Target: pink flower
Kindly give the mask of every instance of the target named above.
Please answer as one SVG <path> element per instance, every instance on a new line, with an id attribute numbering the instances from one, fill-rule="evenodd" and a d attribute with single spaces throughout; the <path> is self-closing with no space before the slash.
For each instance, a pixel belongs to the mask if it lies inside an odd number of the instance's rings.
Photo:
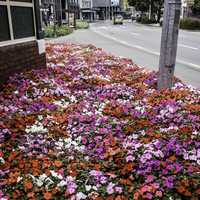
<path id="1" fill-rule="evenodd" d="M 141 192 L 144 193 L 148 190 L 148 186 L 145 186 L 141 188 Z"/>
<path id="2" fill-rule="evenodd" d="M 156 191 L 156 194 L 154 194 L 158 197 L 162 197 L 162 192 L 160 191 Z"/>
<path id="3" fill-rule="evenodd" d="M 146 182 L 149 183 L 153 182 L 154 178 L 154 176 L 150 175 L 148 176 L 147 177 Z"/>

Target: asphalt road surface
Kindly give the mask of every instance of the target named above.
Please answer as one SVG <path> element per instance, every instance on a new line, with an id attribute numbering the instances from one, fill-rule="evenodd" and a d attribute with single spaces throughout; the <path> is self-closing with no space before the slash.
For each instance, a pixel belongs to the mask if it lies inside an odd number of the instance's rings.
<path id="1" fill-rule="evenodd" d="M 91 24 L 90 29 L 86 30 L 79 30 L 68 36 L 63 37 L 53 40 L 56 42 L 69 42 L 85 44 L 92 44 L 98 47 L 102 48 L 108 52 L 113 54 L 119 56 L 130 58 L 137 64 L 151 70 L 158 70 L 161 35 L 161 28 L 159 27 L 137 24 L 138 23 L 127 22 L 122 25 L 113 25 L 108 21 L 106 22 L 100 22 Z M 178 46 L 177 61 L 175 71 L 175 75 L 180 78 L 185 82 L 196 87 L 200 88 L 200 32 L 184 31 L 180 29 Z"/>

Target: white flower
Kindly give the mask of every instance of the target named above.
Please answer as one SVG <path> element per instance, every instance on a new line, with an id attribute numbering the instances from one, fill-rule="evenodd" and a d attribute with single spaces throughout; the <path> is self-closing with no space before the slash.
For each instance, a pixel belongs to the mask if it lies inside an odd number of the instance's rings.
<path id="1" fill-rule="evenodd" d="M 40 123 L 36 123 L 38 124 L 35 124 L 31 126 L 30 126 L 25 129 L 26 133 L 47 133 L 48 131 L 48 129 L 44 128 L 42 124 Z"/>
<path id="2" fill-rule="evenodd" d="M 17 183 L 21 181 L 23 178 L 19 176 L 17 179 Z"/>
<path id="3" fill-rule="evenodd" d="M 59 174 L 56 172 L 52 170 L 50 171 L 52 176 L 58 178 L 59 179 L 63 179 L 63 177 Z"/>
<path id="4" fill-rule="evenodd" d="M 35 183 L 38 187 L 40 187 L 44 184 L 43 183 L 41 180 L 37 179 L 36 178 Z"/>
<path id="5" fill-rule="evenodd" d="M 92 189 L 96 191 L 98 190 L 96 186 L 92 186 Z"/>
<path id="6" fill-rule="evenodd" d="M 43 120 L 43 116 L 42 115 L 38 115 L 38 119 L 39 121 Z"/>
<path id="7" fill-rule="evenodd" d="M 46 184 L 47 182 L 46 186 L 48 187 L 54 183 L 50 178 L 47 178 L 45 181 Z"/>
<path id="8" fill-rule="evenodd" d="M 87 192 L 91 190 L 92 186 L 90 185 L 85 185 L 85 188 Z"/>
<path id="9" fill-rule="evenodd" d="M 2 158 L 4 157 L 0 157 L 0 163 L 4 164 L 5 162 L 6 161 Z"/>
<path id="10" fill-rule="evenodd" d="M 15 92 L 14 90 L 14 94 L 19 94 L 19 91 L 17 89 Z"/>
<path id="11" fill-rule="evenodd" d="M 196 161 L 197 160 L 197 156 L 193 155 L 190 155 L 189 157 L 189 161 L 190 160 Z"/>
<path id="12" fill-rule="evenodd" d="M 89 161 L 89 156 L 86 156 L 84 157 L 85 161 Z"/>
<path id="13" fill-rule="evenodd" d="M 76 194 L 76 200 L 86 199 L 87 197 L 84 193 L 80 192 Z"/>
<path id="14" fill-rule="evenodd" d="M 55 142 L 55 146 L 56 144 L 60 150 L 63 146 L 64 144 L 65 143 L 58 141 L 60 142 Z"/>
<path id="15" fill-rule="evenodd" d="M 63 180 L 61 182 L 57 184 L 58 187 L 62 187 L 66 185 L 67 185 L 67 181 Z"/>
<path id="16" fill-rule="evenodd" d="M 47 177 L 47 175 L 45 174 L 43 174 L 39 176 L 39 180 L 44 181 Z"/>

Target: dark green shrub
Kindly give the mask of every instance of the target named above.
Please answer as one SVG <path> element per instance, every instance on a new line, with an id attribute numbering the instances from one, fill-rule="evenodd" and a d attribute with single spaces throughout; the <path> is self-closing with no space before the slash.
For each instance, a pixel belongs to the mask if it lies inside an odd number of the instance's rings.
<path id="1" fill-rule="evenodd" d="M 156 23 L 156 20 L 152 19 L 149 19 L 149 17 L 145 16 L 138 18 L 135 20 L 139 23 L 146 24 L 151 24 Z"/>
<path id="2" fill-rule="evenodd" d="M 183 18 L 185 19 L 181 19 L 180 23 L 180 27 L 181 29 L 196 30 L 200 30 L 200 20 L 195 19 L 191 18 Z"/>

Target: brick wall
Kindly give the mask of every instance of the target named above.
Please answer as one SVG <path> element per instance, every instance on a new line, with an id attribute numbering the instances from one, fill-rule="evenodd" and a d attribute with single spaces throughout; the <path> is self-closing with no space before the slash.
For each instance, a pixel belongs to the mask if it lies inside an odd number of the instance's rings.
<path id="1" fill-rule="evenodd" d="M 46 59 L 45 54 L 40 54 L 39 56 L 37 41 L 30 41 L 32 42 L 27 42 L 23 43 L 10 45 L 6 46 L 0 47 L 0 84 L 6 82 L 7 78 L 14 73 L 19 72 L 33 68 L 42 68 L 46 66 Z"/>

